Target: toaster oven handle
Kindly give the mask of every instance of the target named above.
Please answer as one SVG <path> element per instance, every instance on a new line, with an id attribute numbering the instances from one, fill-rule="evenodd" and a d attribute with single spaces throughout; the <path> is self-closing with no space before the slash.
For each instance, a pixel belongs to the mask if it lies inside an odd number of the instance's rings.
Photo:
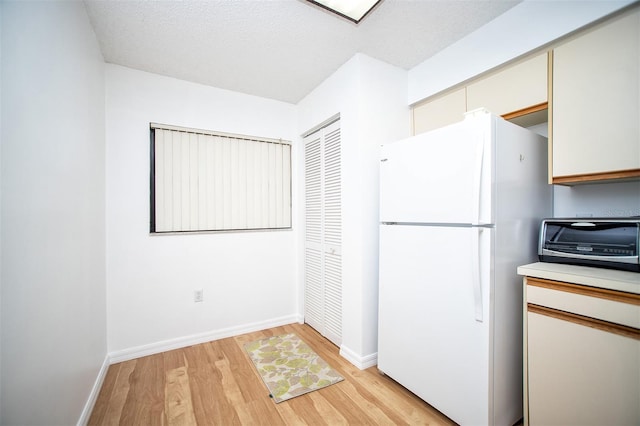
<path id="1" fill-rule="evenodd" d="M 589 222 L 575 222 L 570 225 L 573 227 L 595 227 L 596 225 L 595 223 Z"/>

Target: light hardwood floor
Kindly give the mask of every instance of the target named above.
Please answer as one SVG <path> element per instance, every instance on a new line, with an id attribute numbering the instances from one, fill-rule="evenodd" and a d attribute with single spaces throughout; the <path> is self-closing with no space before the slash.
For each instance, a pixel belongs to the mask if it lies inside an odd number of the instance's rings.
<path id="1" fill-rule="evenodd" d="M 393 425 L 453 425 L 450 420 L 388 377 L 379 373 L 375 366 L 361 371 L 340 356 L 338 348 L 307 325 L 293 324 L 175 350 L 111 365 L 108 372 L 89 421 L 90 425 L 306 425 Z M 277 404 L 269 397 L 269 393 L 243 348 L 245 343 L 258 339 L 294 332 L 345 378 L 343 382 Z"/>

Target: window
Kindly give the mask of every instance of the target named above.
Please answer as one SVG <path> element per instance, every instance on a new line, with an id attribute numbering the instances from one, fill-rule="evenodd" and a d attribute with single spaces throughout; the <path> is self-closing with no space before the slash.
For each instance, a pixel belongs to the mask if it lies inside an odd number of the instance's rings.
<path id="1" fill-rule="evenodd" d="M 150 233 L 245 230 L 284 229 L 291 228 L 291 144 L 286 141 L 220 133 L 150 123 L 151 145 L 151 198 Z"/>

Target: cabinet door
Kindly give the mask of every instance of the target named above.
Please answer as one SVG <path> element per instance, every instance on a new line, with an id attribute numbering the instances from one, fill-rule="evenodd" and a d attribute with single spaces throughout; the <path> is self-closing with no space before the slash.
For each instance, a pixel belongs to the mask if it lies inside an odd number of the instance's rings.
<path id="1" fill-rule="evenodd" d="M 547 54 L 546 52 L 523 62 L 513 65 L 490 76 L 467 86 L 467 109 L 471 110 L 483 107 L 497 115 L 503 115 L 547 103 L 547 81 L 548 67 Z"/>
<path id="2" fill-rule="evenodd" d="M 566 425 L 640 425 L 640 340 L 543 314 L 529 311 L 527 317 L 528 408 L 530 425 Z"/>
<path id="3" fill-rule="evenodd" d="M 552 174 L 554 183 L 640 176 L 640 9 L 636 9 L 593 29 L 554 49 L 553 58 L 552 148 L 553 154 Z"/>
<path id="4" fill-rule="evenodd" d="M 413 108 L 414 135 L 422 133 L 442 127 L 463 120 L 466 109 L 466 99 L 465 88 L 463 88 Z"/>

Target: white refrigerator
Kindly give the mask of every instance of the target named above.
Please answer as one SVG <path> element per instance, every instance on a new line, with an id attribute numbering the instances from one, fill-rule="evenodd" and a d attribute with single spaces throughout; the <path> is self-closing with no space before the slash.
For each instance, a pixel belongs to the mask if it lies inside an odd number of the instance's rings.
<path id="1" fill-rule="evenodd" d="M 457 423 L 463 425 L 514 425 L 522 416 L 523 403 L 522 394 L 522 280 L 517 276 L 516 267 L 536 260 L 536 241 L 540 219 L 551 216 L 551 186 L 547 184 L 547 139 L 482 110 L 467 113 L 463 122 L 382 146 L 380 162 L 380 222 L 378 368 Z"/>

